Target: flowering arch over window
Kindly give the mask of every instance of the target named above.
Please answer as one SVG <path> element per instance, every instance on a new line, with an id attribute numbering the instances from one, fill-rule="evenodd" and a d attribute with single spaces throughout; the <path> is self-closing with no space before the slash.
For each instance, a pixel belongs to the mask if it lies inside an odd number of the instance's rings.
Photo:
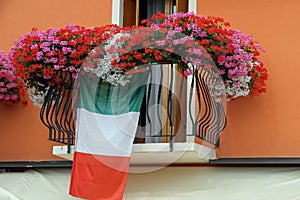
<path id="1" fill-rule="evenodd" d="M 229 23 L 218 17 L 209 17 L 197 16 L 192 13 L 180 13 L 171 15 L 167 17 L 163 14 L 159 13 L 151 19 L 160 21 L 156 24 L 145 20 L 142 22 L 149 28 L 134 27 L 122 29 L 119 33 L 115 35 L 93 50 L 91 56 L 83 66 L 88 71 L 93 72 L 112 84 L 118 84 L 125 85 L 129 80 L 131 71 L 138 71 L 139 67 L 149 63 L 162 62 L 177 63 L 180 70 L 186 75 L 191 74 L 193 69 L 192 66 L 201 67 L 208 70 L 215 67 L 215 76 L 220 76 L 224 82 L 216 86 L 219 93 L 226 94 L 229 100 L 242 96 L 252 95 L 253 96 L 265 92 L 265 82 L 267 79 L 267 72 L 262 63 L 257 57 L 265 51 L 256 43 L 251 35 L 244 35 L 238 30 L 231 29 Z"/>
<path id="2" fill-rule="evenodd" d="M 237 98 L 237 97 L 250 95 L 253 96 L 266 92 L 265 83 L 268 77 L 267 70 L 263 67 L 263 63 L 258 58 L 260 54 L 266 51 L 253 39 L 252 35 L 244 35 L 241 31 L 230 28 L 230 23 L 219 17 L 208 17 L 198 16 L 193 13 L 183 13 L 173 14 L 167 17 L 163 14 L 159 13 L 151 18 L 154 20 L 160 20 L 160 22 L 155 24 L 146 20 L 144 22 L 146 25 L 156 29 L 163 28 L 171 29 L 173 34 L 182 33 L 194 38 L 195 43 L 201 44 L 206 51 L 211 57 L 218 68 L 224 82 L 223 92 L 231 99 Z"/>
<path id="3" fill-rule="evenodd" d="M 191 74 L 195 66 L 209 69 L 216 65 L 217 72 L 225 83 L 218 87 L 221 93 L 227 95 L 229 100 L 248 95 L 254 96 L 266 92 L 265 83 L 268 76 L 267 71 L 258 57 L 264 51 L 251 35 L 244 35 L 241 31 L 230 28 L 230 23 L 219 17 L 208 17 L 198 16 L 193 13 L 183 13 L 173 14 L 167 17 L 163 14 L 159 13 L 151 18 L 158 23 L 153 23 L 146 20 L 142 21 L 148 28 L 134 27 L 121 28 L 115 25 L 92 28 L 86 28 L 74 25 L 69 25 L 60 29 L 51 28 L 45 31 L 32 30 L 32 32 L 21 37 L 11 51 L 12 63 L 17 69 L 17 73 L 24 81 L 30 92 L 32 98 L 41 103 L 49 87 L 60 82 L 60 78 L 55 75 L 59 71 L 72 73 L 73 78 L 76 78 L 80 67 L 87 55 L 92 51 L 92 56 L 96 55 L 92 68 L 84 67 L 88 70 L 93 70 L 99 76 L 113 84 L 117 83 L 124 84 L 129 81 L 130 73 L 142 69 L 137 66 L 157 62 L 168 62 L 177 63 L 180 70 L 186 75 Z M 119 51 L 116 58 L 115 50 Z M 180 57 L 175 51 L 179 50 Z M 87 60 L 85 66 L 90 65 Z M 209 58 L 214 62 L 208 62 Z"/>

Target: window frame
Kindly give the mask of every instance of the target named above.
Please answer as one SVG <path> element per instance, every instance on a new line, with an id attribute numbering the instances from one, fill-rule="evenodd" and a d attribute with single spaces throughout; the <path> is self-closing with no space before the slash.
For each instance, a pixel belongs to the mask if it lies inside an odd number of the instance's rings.
<path id="1" fill-rule="evenodd" d="M 117 24 L 117 25 L 122 27 L 123 25 L 124 6 L 124 0 L 112 0 L 112 24 Z M 188 11 L 191 12 L 197 13 L 197 0 L 189 0 L 188 5 Z"/>

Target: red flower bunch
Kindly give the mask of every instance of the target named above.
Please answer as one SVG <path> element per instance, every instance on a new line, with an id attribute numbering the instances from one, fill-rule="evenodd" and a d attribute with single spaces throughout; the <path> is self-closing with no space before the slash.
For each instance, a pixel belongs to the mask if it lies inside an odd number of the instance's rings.
<path id="1" fill-rule="evenodd" d="M 121 31 L 95 49 L 89 60 L 84 67 L 86 70 L 94 73 L 111 84 L 125 84 L 130 81 L 130 76 L 125 75 L 139 71 L 140 66 L 147 66 L 147 64 L 158 62 L 177 63 L 179 68 L 186 75 L 192 74 L 191 65 L 200 68 L 213 71 L 214 75 L 222 78 L 223 83 L 214 86 L 210 89 L 217 95 L 222 94 L 226 94 L 229 100 L 242 96 L 253 95 L 257 95 L 266 91 L 265 87 L 265 83 L 267 79 L 267 72 L 262 63 L 257 57 L 265 51 L 255 42 L 251 35 L 244 35 L 241 31 L 230 28 L 230 24 L 223 19 L 218 17 L 208 17 L 198 16 L 192 13 L 179 13 L 167 16 L 159 12 L 151 18 L 157 22 L 155 23 L 145 20 L 143 22 L 148 28 L 133 27 Z"/>
<path id="2" fill-rule="evenodd" d="M 177 63 L 180 69 L 183 71 L 190 69 L 186 61 L 181 56 L 185 58 L 193 58 L 193 52 L 188 52 L 188 50 L 197 50 L 196 44 L 196 46 L 190 42 L 194 39 L 183 34 L 175 36 L 176 38 L 168 36 L 168 29 L 161 29 L 157 30 L 152 28 L 142 27 L 128 27 L 123 29 L 117 34 L 107 40 L 100 45 L 96 47 L 85 61 L 83 67 L 86 71 L 94 73 L 106 81 L 112 84 L 119 84 L 123 85 L 130 81 L 131 74 L 146 70 L 147 66 L 152 63 Z M 199 53 L 202 49 L 198 49 Z"/>
<path id="3" fill-rule="evenodd" d="M 258 43 L 256 43 L 251 35 L 244 35 L 241 31 L 230 28 L 230 23 L 219 17 L 208 17 L 198 16 L 192 13 L 179 13 L 168 16 L 158 13 L 152 17 L 152 20 L 160 21 L 159 23 L 155 23 L 145 20 L 142 22 L 154 29 L 169 29 L 169 33 L 174 35 L 181 33 L 194 38 L 194 43 L 202 46 L 205 51 L 200 58 L 198 65 L 207 69 L 211 68 L 211 64 L 204 58 L 211 57 L 221 76 L 224 82 L 223 93 L 225 93 L 230 100 L 241 96 L 254 95 L 258 95 L 266 91 L 267 70 L 263 67 L 263 63 L 258 58 L 260 54 L 264 52 Z"/>
<path id="4" fill-rule="evenodd" d="M 72 77 L 76 78 L 81 64 L 90 51 L 96 46 L 119 31 L 119 27 L 115 25 L 109 25 L 101 27 L 91 28 L 87 28 L 75 25 L 68 25 L 63 28 L 58 29 L 56 28 L 50 28 L 45 31 L 38 31 L 37 29 L 33 29 L 30 33 L 24 35 L 17 41 L 15 41 L 15 45 L 11 50 L 12 61 L 17 70 L 17 74 L 23 79 L 27 88 L 34 88 L 36 92 L 46 92 L 47 88 L 62 81 L 60 76 L 56 75 L 58 71 L 72 73 Z"/>
<path id="5" fill-rule="evenodd" d="M 18 76 L 16 74 L 15 69 L 10 60 L 8 55 L 1 51 L 0 52 L 0 104 L 2 104 L 8 107 L 15 103 L 20 102 L 21 99 L 20 95 L 25 95 L 24 84 L 23 82 L 19 80 Z M 21 103 L 25 103 L 25 101 Z"/>
<path id="6" fill-rule="evenodd" d="M 251 72 L 250 73 L 251 76 L 253 81 L 252 89 L 250 95 L 253 96 L 257 96 L 262 93 L 265 93 L 266 91 L 266 82 L 268 78 L 268 74 L 266 69 L 263 67 L 263 63 L 260 63 L 260 64 L 253 67 Z"/>
<path id="7" fill-rule="evenodd" d="M 21 37 L 11 51 L 11 56 L 18 75 L 23 78 L 28 88 L 33 88 L 38 92 L 46 92 L 49 86 L 61 82 L 61 78 L 56 75 L 58 71 L 72 73 L 72 77 L 76 78 L 82 62 L 85 70 L 93 73 L 112 84 L 126 84 L 129 80 L 132 73 L 146 69 L 139 66 L 146 66 L 151 63 L 160 62 L 177 63 L 183 74 L 187 75 L 193 72 L 192 66 L 201 67 L 207 70 L 214 69 L 214 75 L 222 76 L 223 84 L 212 89 L 219 93 L 226 94 L 229 99 L 250 95 L 258 95 L 266 91 L 265 87 L 267 78 L 267 72 L 258 56 L 265 51 L 254 40 L 251 35 L 244 35 L 241 31 L 230 28 L 230 24 L 220 17 L 208 17 L 198 16 L 192 13 L 179 13 L 168 16 L 158 13 L 151 18 L 157 22 L 142 21 L 149 27 L 132 27 L 120 28 L 115 25 L 109 25 L 97 28 L 86 28 L 79 26 L 69 25 L 60 29 L 50 29 L 43 31 L 32 30 L 32 32 Z"/>

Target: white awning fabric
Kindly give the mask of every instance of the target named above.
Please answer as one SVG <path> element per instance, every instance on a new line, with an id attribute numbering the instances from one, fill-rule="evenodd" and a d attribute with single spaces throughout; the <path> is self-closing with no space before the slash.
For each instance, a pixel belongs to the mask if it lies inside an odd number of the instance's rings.
<path id="1" fill-rule="evenodd" d="M 140 174 L 129 174 L 125 191 L 124 200 L 203 200 L 216 200 L 220 199 L 225 200 L 238 200 L 242 199 L 251 200 L 256 200 L 260 199 L 269 200 L 300 200 L 300 168 L 292 167 L 200 167 L 168 167 L 158 171 Z M 77 199 L 68 195 L 69 183 L 70 179 L 71 169 L 55 169 L 39 169 L 29 170 L 25 172 L 4 172 L 0 173 L 0 200 L 60 200 Z"/>

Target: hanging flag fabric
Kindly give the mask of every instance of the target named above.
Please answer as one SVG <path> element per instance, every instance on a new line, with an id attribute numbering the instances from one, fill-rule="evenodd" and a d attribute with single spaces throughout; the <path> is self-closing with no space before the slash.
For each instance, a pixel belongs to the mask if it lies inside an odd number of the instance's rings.
<path id="1" fill-rule="evenodd" d="M 113 86 L 94 77 L 80 76 L 78 80 L 80 84 L 76 109 L 76 140 L 71 179 L 70 188 L 70 195 L 82 198 L 102 200 L 102 199 L 117 200 L 122 199 L 128 173 L 131 152 L 136 130 L 138 125 L 139 113 L 145 90 L 148 72 L 140 73 L 134 74 L 129 83 L 124 86 Z"/>

